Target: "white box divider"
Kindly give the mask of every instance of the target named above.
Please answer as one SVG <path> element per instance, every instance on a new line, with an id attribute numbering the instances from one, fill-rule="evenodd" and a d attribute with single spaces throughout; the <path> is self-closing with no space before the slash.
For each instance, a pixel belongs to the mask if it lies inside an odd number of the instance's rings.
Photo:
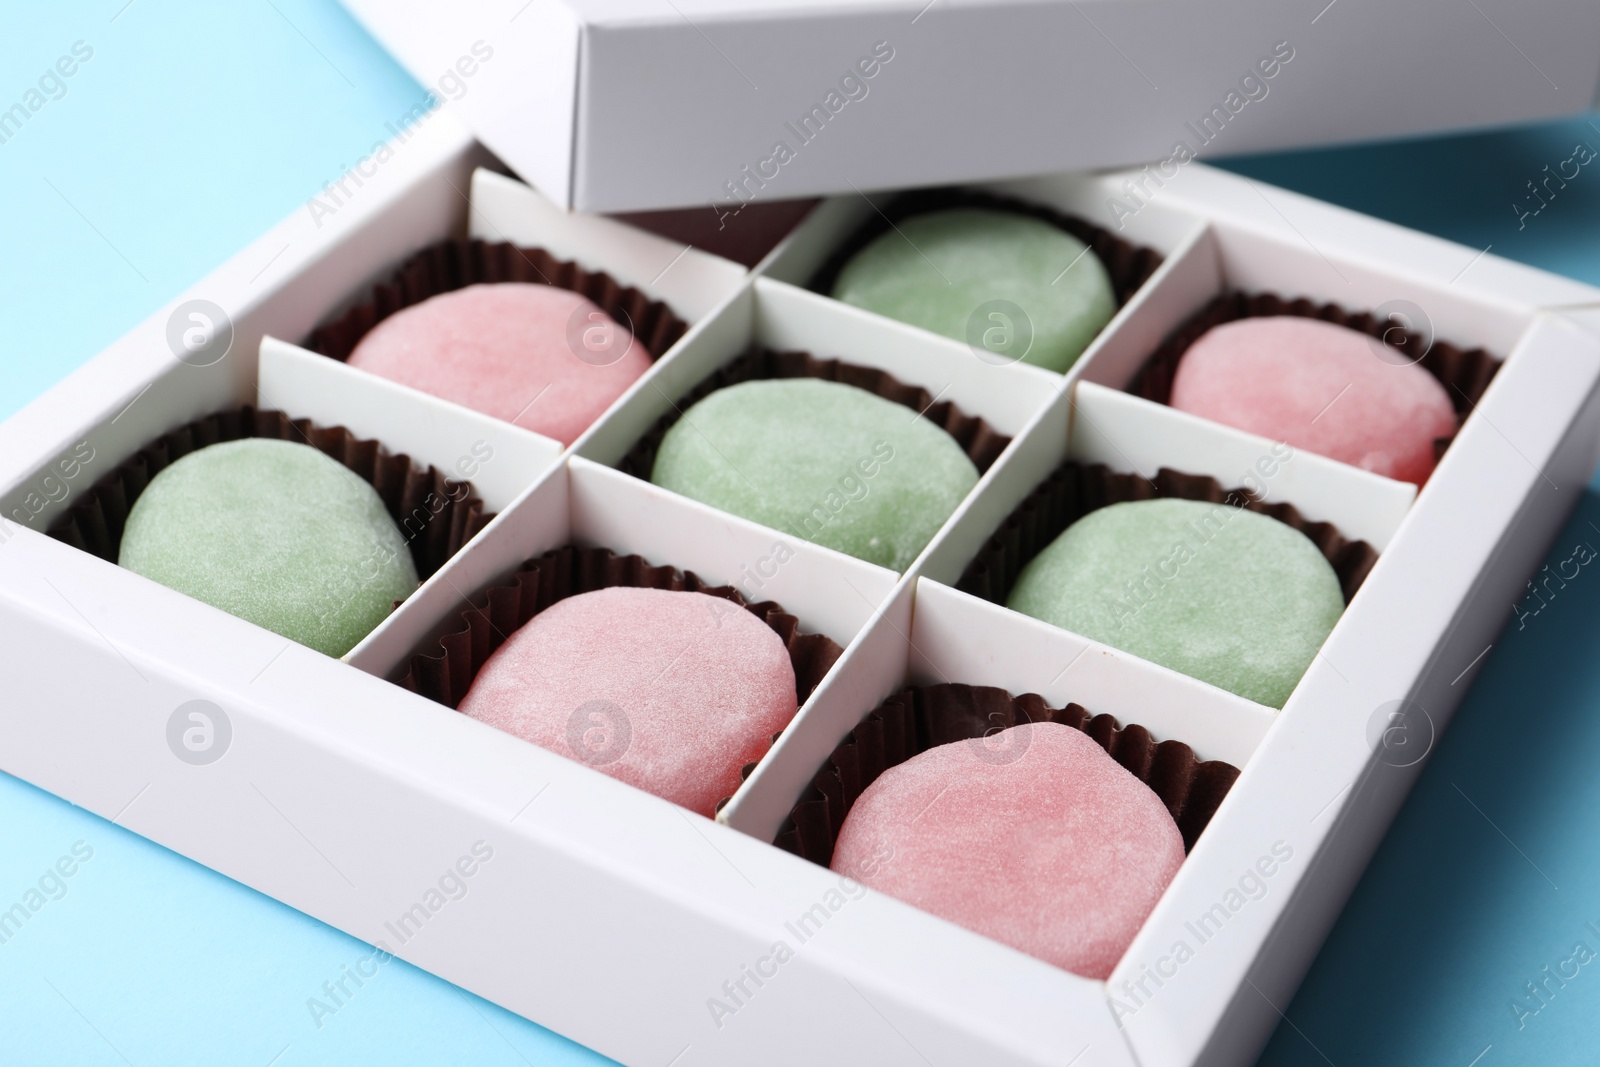
<path id="1" fill-rule="evenodd" d="M 379 440 L 390 452 L 408 454 L 414 465 L 435 466 L 450 478 L 470 483 L 488 511 L 500 512 L 516 501 L 530 486 L 559 463 L 563 452 L 560 443 L 506 422 L 352 368 L 338 361 L 268 337 L 262 339 L 259 360 L 259 404 L 328 426 L 343 425 L 358 436 Z M 343 657 L 354 664 L 368 662 L 373 644 L 382 644 L 409 599 Z M 437 571 L 429 580 L 440 581 Z"/>
<path id="2" fill-rule="evenodd" d="M 281 410 L 324 426 L 342 425 L 359 437 L 380 440 L 391 452 L 408 454 L 416 464 L 437 466 L 448 478 L 471 482 L 487 511 L 501 512 L 561 459 L 562 444 L 521 427 L 426 394 L 268 336 L 260 344 L 258 403 L 264 408 Z"/>
<path id="3" fill-rule="evenodd" d="M 923 685 L 945 682 L 1001 687 L 1015 695 L 1035 692 L 1056 708 L 1075 701 L 1094 714 L 1113 714 L 1122 725 L 1139 724 L 1160 740 L 1179 740 L 1191 746 L 1200 760 L 1220 760 L 1244 769 L 1276 716 L 1269 708 L 1109 647 L 923 578 L 918 583 L 913 624 L 908 637 L 908 682 Z"/>
<path id="4" fill-rule="evenodd" d="M 1408 300 L 1419 306 L 1438 337 L 1464 344 L 1473 342 L 1500 354 L 1510 350 L 1528 321 L 1528 309 L 1584 306 L 1600 300 L 1600 290 L 1573 279 L 1504 259 L 1488 250 L 1472 248 L 1205 165 L 1192 164 L 1141 208 L 1139 214 L 1160 204 L 1206 217 L 1218 231 L 1220 260 L 1230 288 L 1304 295 L 1356 308 L 1377 309 L 1388 303 L 1398 312 L 1415 314 L 1417 309 L 1393 305 Z M 1102 197 L 1102 225 L 1112 225 L 1105 203 L 1135 171 L 1095 175 L 1093 182 Z M 994 186 L 997 191 L 1036 189 L 1047 202 L 1056 178 Z M 1137 216 L 1125 220 L 1131 228 Z"/>
<path id="5" fill-rule="evenodd" d="M 397 678 L 405 673 L 407 655 L 454 623 L 456 614 L 492 585 L 505 580 L 522 562 L 568 544 L 608 548 L 620 555 L 639 554 L 655 565 L 668 564 L 717 584 L 732 584 L 748 601 L 774 600 L 799 619 L 804 631 L 825 633 L 844 648 L 863 629 L 896 584 L 893 572 L 707 507 L 601 465 L 575 457 L 555 469 L 480 532 L 471 552 L 459 553 L 445 564 L 350 657 L 353 664 L 379 676 Z"/>
<path id="6" fill-rule="evenodd" d="M 718 818 L 762 840 L 771 841 L 828 757 L 864 716 L 906 685 L 942 682 L 997 686 L 1018 695 L 1033 691 L 1059 707 L 1070 701 L 1148 728 L 1159 740 L 1178 739 L 1192 745 L 1202 759 L 1220 759 L 1243 768 L 1276 715 L 1269 709 L 1152 663 L 924 579 L 908 579 L 881 611 L 882 620 L 838 665 L 826 688 L 781 739 Z"/>
<path id="7" fill-rule="evenodd" d="M 691 324 L 702 319 L 743 285 L 747 271 L 741 265 L 601 216 L 568 213 L 538 192 L 517 180 L 480 168 L 472 176 L 469 235 L 482 240 L 540 246 L 561 259 L 576 261 L 584 269 L 604 271 L 625 285 L 635 287 L 662 301 Z"/>
<path id="8" fill-rule="evenodd" d="M 1365 540 L 1381 552 L 1387 545 L 1417 495 L 1417 487 L 1161 405 L 1121 391 L 1080 380 L 1075 389 L 1067 454 L 1075 459 L 1152 479 L 1163 466 L 1216 478 L 1224 490 L 1245 489 L 1266 502 L 1290 501 L 1308 520 L 1332 522 L 1348 538 Z"/>

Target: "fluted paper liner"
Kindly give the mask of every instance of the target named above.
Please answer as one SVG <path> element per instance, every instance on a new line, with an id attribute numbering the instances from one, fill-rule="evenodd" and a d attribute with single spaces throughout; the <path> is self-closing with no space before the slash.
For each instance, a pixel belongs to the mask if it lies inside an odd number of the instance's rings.
<path id="1" fill-rule="evenodd" d="M 798 619 L 774 602 L 749 603 L 731 586 L 711 586 L 692 572 L 683 572 L 667 565 L 652 565 L 639 555 L 619 556 L 607 549 L 565 546 L 524 562 L 507 581 L 494 585 L 459 612 L 445 635 L 427 642 L 408 657 L 407 672 L 398 684 L 451 708 L 457 708 L 487 659 L 509 636 L 535 616 L 566 597 L 610 587 L 627 587 L 696 592 L 723 598 L 759 617 L 784 641 L 795 672 L 797 704 L 802 706 L 844 650 L 825 634 L 800 634 Z"/>
<path id="2" fill-rule="evenodd" d="M 751 380 L 798 378 L 816 378 L 854 386 L 919 413 L 951 436 L 966 453 L 982 475 L 996 460 L 1012 440 L 994 430 L 982 417 L 965 414 L 951 400 L 938 401 L 926 389 L 902 382 L 885 371 L 833 359 L 823 359 L 802 351 L 776 351 L 756 346 L 710 375 L 676 403 L 675 408 L 656 422 L 617 464 L 620 470 L 644 480 L 650 480 L 657 452 L 666 434 L 690 407 L 719 389 Z"/>
<path id="3" fill-rule="evenodd" d="M 407 541 L 419 577 L 426 579 L 493 518 L 467 482 L 448 479 L 437 467 L 416 468 L 408 455 L 388 453 L 378 441 L 357 438 L 342 426 L 325 427 L 278 412 L 245 406 L 209 415 L 164 434 L 119 465 L 49 527 L 50 536 L 113 563 L 117 561 L 124 526 L 135 501 L 157 474 L 184 456 L 208 445 L 248 438 L 277 439 L 310 445 L 336 460 L 373 486 Z"/>
<path id="4" fill-rule="evenodd" d="M 1122 474 L 1100 464 L 1089 465 L 1070 460 L 1060 466 L 1025 498 L 987 541 L 959 579 L 957 589 L 1003 605 L 1024 566 L 1075 521 L 1094 510 L 1116 503 L 1161 498 L 1178 498 L 1246 508 L 1284 523 L 1308 537 L 1324 555 L 1337 575 L 1347 604 L 1377 561 L 1378 553 L 1365 541 L 1346 539 L 1332 523 L 1307 521 L 1292 504 L 1263 502 L 1244 489 L 1225 490 L 1215 478 L 1161 468 L 1153 481 L 1137 474 Z"/>
<path id="5" fill-rule="evenodd" d="M 522 282 L 548 284 L 588 298 L 612 319 L 631 328 L 634 337 L 654 361 L 686 333 L 688 325 L 665 304 L 634 288 L 625 286 L 604 272 L 587 270 L 574 262 L 560 260 L 544 249 L 475 240 L 451 239 L 426 247 L 408 258 L 389 280 L 374 287 L 371 296 L 314 331 L 304 344 L 308 349 L 344 362 L 366 334 L 387 317 L 439 294 L 482 283 Z"/>
<path id="6" fill-rule="evenodd" d="M 1291 316 L 1317 319 L 1364 333 L 1394 348 L 1399 355 L 1408 356 L 1423 349 L 1425 337 L 1364 312 L 1354 313 L 1334 304 L 1317 304 L 1306 298 L 1290 299 L 1270 293 L 1250 294 L 1235 292 L 1218 296 L 1173 331 L 1144 363 L 1127 390 L 1145 399 L 1168 405 L 1176 369 L 1188 348 L 1211 328 L 1232 321 L 1256 317 Z M 1417 362 L 1444 386 L 1457 416 L 1457 428 L 1480 400 L 1501 364 L 1483 348 L 1466 349 L 1435 338 Z M 1435 440 L 1435 459 L 1441 457 L 1455 435 Z"/>
<path id="7" fill-rule="evenodd" d="M 979 192 L 945 188 L 908 192 L 896 196 L 849 235 L 818 269 L 807 288 L 829 296 L 844 266 L 857 252 L 905 218 L 935 211 L 962 208 L 990 209 L 1028 216 L 1051 224 L 1084 242 L 1106 268 L 1118 306 L 1124 305 L 1161 265 L 1162 256 L 1153 249 L 1136 245 L 1093 223 L 1026 201 Z"/>
<path id="8" fill-rule="evenodd" d="M 1094 714 L 1076 703 L 1053 709 L 1036 693 L 1014 697 L 1004 689 L 956 684 L 906 687 L 868 714 L 836 748 L 777 833 L 774 845 L 828 867 L 841 826 L 855 801 L 884 771 L 936 746 L 978 738 L 1021 723 L 1055 722 L 1084 732 L 1160 798 L 1179 828 L 1187 851 L 1191 849 L 1241 772 L 1223 761 L 1200 761 L 1188 745 L 1174 740 L 1157 742 L 1145 728 L 1135 725 L 1122 726 L 1109 714 Z"/>

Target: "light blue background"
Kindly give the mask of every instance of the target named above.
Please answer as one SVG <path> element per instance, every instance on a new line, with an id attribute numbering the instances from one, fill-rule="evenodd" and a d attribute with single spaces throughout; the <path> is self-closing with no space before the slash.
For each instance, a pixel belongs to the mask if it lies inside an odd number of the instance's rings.
<path id="1" fill-rule="evenodd" d="M 330 0 L 132 0 L 9 6 L 0 40 L 0 107 L 10 106 L 77 40 L 94 48 L 93 58 L 0 151 L 0 418 L 12 413 L 298 206 L 384 133 L 383 121 L 421 99 L 422 91 Z M 1419 1067 L 1578 1062 L 1592 1059 L 1600 998 L 1600 961 L 1588 965 L 1520 1028 L 1509 1004 L 1582 941 L 1600 952 L 1600 856 L 1600 658 L 1592 653 L 1600 621 L 1600 580 L 1586 568 L 1542 613 L 1499 638 L 1476 685 L 1335 930 L 1265 1055 L 1264 1065 L 1402 1063 Z M 595 1055 L 396 960 L 318 1027 L 305 1001 L 369 950 L 359 942 L 16 780 L 0 775 L 0 909 L 19 899 L 78 840 L 95 854 L 0 952 L 0 1063 L 446 1063 L 559 1065 L 604 1062 Z M 1234 161 L 1235 170 L 1600 284 L 1600 171 L 1588 168 L 1521 230 L 1513 206 L 1545 164 L 1568 158 L 1577 139 L 1600 148 L 1600 129 L 1586 118 L 1493 134 Z M 1600 546 L 1600 496 L 1590 489 L 1551 558 L 1565 558 L 1580 539 Z"/>

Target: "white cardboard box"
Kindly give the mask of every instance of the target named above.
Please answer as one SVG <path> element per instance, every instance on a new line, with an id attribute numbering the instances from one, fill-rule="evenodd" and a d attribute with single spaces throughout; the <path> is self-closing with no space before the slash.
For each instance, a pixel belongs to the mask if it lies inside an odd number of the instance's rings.
<path id="1" fill-rule="evenodd" d="M 1230 0 L 1202 4 L 1175 0 L 695 0 L 344 0 L 353 12 L 439 101 L 451 101 L 485 144 L 556 203 L 590 212 L 713 205 L 725 213 L 748 199 L 779 199 L 1133 164 L 1170 158 L 1180 142 L 1206 156 L 1502 124 L 1576 112 L 1593 102 L 1600 79 L 1600 9 L 1586 0 L 1385 3 L 1381 0 Z"/>
<path id="2" fill-rule="evenodd" d="M 548 212 L 506 180 L 469 174 L 480 153 L 460 128 L 441 116 L 321 231 L 297 214 L 188 293 L 231 309 L 239 348 L 209 368 L 181 364 L 166 347 L 164 310 L 0 428 L 0 515 L 37 515 L 0 526 L 0 648 L 13 668 L 0 733 L 0 767 L 632 1066 L 773 1063 L 1178 1065 L 1246 1062 L 1262 1044 L 1421 764 L 1400 765 L 1369 733 L 1385 706 L 1409 700 L 1441 731 L 1523 583 L 1600 455 L 1600 294 L 1585 287 L 1195 165 L 1127 226 L 1168 258 L 1066 378 L 982 362 L 957 346 L 789 287 L 859 209 L 859 198 L 827 204 L 766 263 L 774 278 L 735 280 L 716 262 L 692 265 L 677 295 L 696 325 L 575 449 L 553 457 L 534 434 L 513 438 L 492 492 L 511 495 L 497 518 L 348 658 L 336 662 L 38 533 L 86 484 L 62 477 L 56 460 L 89 439 L 105 469 L 172 425 L 255 395 L 414 440 L 406 446 L 447 462 L 470 417 L 431 401 L 432 422 L 384 414 L 420 400 L 289 345 L 417 247 L 468 226 L 467 188 L 495 227 L 665 287 L 674 248 L 617 224 Z M 778 744 L 714 823 L 480 724 L 391 684 L 407 652 L 518 562 L 567 541 L 603 545 L 729 581 L 783 535 L 667 493 L 606 466 L 653 415 L 652 390 L 679 394 L 751 337 L 791 340 L 915 376 L 920 352 L 930 387 L 957 381 L 966 401 L 1018 426 L 1015 442 L 904 576 L 802 544 L 762 591 L 848 649 Z M 1301 454 L 1271 491 L 1378 544 L 1383 555 L 1284 710 L 1276 712 L 948 588 L 991 530 L 1065 456 L 1145 471 L 1162 464 L 1226 477 L 1266 444 L 1118 392 L 1159 336 L 1218 291 L 1242 285 L 1368 307 L 1410 300 L 1443 339 L 1486 346 L 1506 362 L 1424 492 Z M 1078 701 L 1242 767 L 1243 774 L 1108 983 L 1076 977 L 876 893 L 854 894 L 831 873 L 765 843 L 823 758 L 859 718 L 903 683 L 947 679 Z M 217 762 L 194 766 L 168 748 L 167 723 L 191 700 L 211 701 L 231 723 L 231 741 Z M 1046 178 L 1007 189 L 1072 213 L 1092 209 L 1123 177 Z M 794 955 L 736 1001 L 729 990 L 781 940 Z M 1264 893 L 1232 909 L 1229 894 L 1265 856 L 1274 858 Z M 471 893 L 431 907 L 427 893 L 468 858 Z M 1212 934 L 1174 964 L 1174 947 L 1205 914 Z M 802 939 L 790 925 L 821 906 L 827 916 Z"/>

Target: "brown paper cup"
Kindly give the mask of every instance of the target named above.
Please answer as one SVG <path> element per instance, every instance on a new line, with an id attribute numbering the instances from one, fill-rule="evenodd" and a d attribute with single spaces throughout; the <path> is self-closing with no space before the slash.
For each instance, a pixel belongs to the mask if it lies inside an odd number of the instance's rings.
<path id="1" fill-rule="evenodd" d="M 1011 513 L 962 574 L 956 588 L 992 602 L 1004 604 L 1024 566 L 1075 521 L 1094 510 L 1114 503 L 1161 498 L 1175 498 L 1241 506 L 1275 519 L 1306 535 L 1322 551 L 1337 575 L 1347 604 L 1379 557 L 1367 542 L 1347 539 L 1331 523 L 1307 521 L 1291 504 L 1262 502 L 1244 489 L 1224 490 L 1217 479 L 1161 468 L 1153 482 L 1137 474 L 1120 474 L 1102 465 L 1087 465 L 1070 460 L 1060 466 Z"/>
<path id="2" fill-rule="evenodd" d="M 1028 216 L 1056 226 L 1087 244 L 1107 270 L 1118 306 L 1125 304 L 1161 264 L 1162 258 L 1156 250 L 1135 245 L 1086 220 L 1057 212 L 1049 208 L 1008 197 L 946 188 L 908 192 L 896 196 L 844 240 L 818 269 L 807 288 L 829 296 L 845 264 L 870 242 L 891 229 L 891 225 L 911 216 L 955 208 L 986 208 Z"/>
<path id="3" fill-rule="evenodd" d="M 693 573 L 650 564 L 639 555 L 617 556 L 608 549 L 565 546 L 524 562 L 509 580 L 492 587 L 456 615 L 446 634 L 417 648 L 407 659 L 408 669 L 399 684 L 448 707 L 457 708 L 487 659 L 512 633 L 542 611 L 568 597 L 609 587 L 630 587 L 695 592 L 721 597 L 758 616 L 785 642 L 796 676 L 797 702 L 802 706 L 844 650 L 826 635 L 799 633 L 798 620 L 773 602 L 749 603 L 730 586 L 711 586 Z"/>
<path id="4" fill-rule="evenodd" d="M 212 444 L 248 438 L 268 438 L 308 444 L 341 463 L 372 485 L 407 540 L 419 577 L 425 580 L 495 516 L 485 510 L 469 483 L 448 479 L 436 468 L 416 469 L 407 455 L 388 453 L 378 441 L 358 439 L 343 427 L 320 427 L 307 420 L 294 420 L 278 411 L 262 411 L 246 406 L 206 416 L 163 435 L 117 466 L 48 529 L 51 536 L 113 563 L 117 561 L 123 529 L 134 502 L 157 474 L 185 455 Z"/>
<path id="5" fill-rule="evenodd" d="M 806 352 L 772 350 L 755 347 L 704 379 L 648 430 L 618 464 L 620 470 L 646 481 L 650 480 L 657 452 L 665 435 L 690 407 L 719 389 L 751 380 L 795 378 L 817 378 L 855 386 L 921 414 L 956 440 L 981 473 L 986 472 L 1012 440 L 994 430 L 980 417 L 966 414 L 949 401 L 934 402 L 934 397 L 921 387 L 905 384 L 886 372 L 833 359 L 820 359 Z"/>
<path id="6" fill-rule="evenodd" d="M 334 320 L 316 329 L 304 344 L 309 349 L 344 362 L 362 338 L 380 322 L 396 312 L 439 294 L 482 283 L 520 282 L 548 284 L 580 294 L 593 302 L 612 319 L 628 327 L 653 360 L 661 357 L 689 328 L 667 305 L 634 288 L 624 286 L 604 272 L 586 270 L 574 262 L 559 260 L 543 249 L 474 240 L 452 239 L 424 248 L 405 261 L 388 282 L 377 285 L 369 298 L 348 309 Z"/>
<path id="7" fill-rule="evenodd" d="M 938 745 L 981 738 L 994 731 L 1027 722 L 1054 722 L 1083 731 L 1159 797 L 1180 828 L 1187 852 L 1192 848 L 1240 773 L 1237 768 L 1219 761 L 1200 761 L 1188 745 L 1173 740 L 1157 742 L 1145 728 L 1135 725 L 1121 726 L 1111 715 L 1094 715 L 1077 703 L 1055 710 L 1036 694 L 1013 697 L 1003 689 L 955 684 L 906 687 L 869 714 L 835 749 L 778 832 L 774 845 L 828 867 L 840 829 L 855 800 L 886 770 Z"/>
<path id="8" fill-rule="evenodd" d="M 1378 319 L 1370 313 L 1353 313 L 1333 304 L 1318 305 L 1305 298 L 1289 299 L 1270 293 L 1252 294 L 1236 292 L 1220 295 L 1174 330 L 1146 361 L 1128 387 L 1129 392 L 1157 403 L 1168 404 L 1177 367 L 1187 349 L 1211 328 L 1227 322 L 1256 317 L 1293 316 L 1317 319 L 1356 330 L 1392 346 L 1401 357 L 1413 357 L 1428 342 L 1420 333 L 1400 329 L 1387 319 Z M 1466 349 L 1435 338 L 1417 362 L 1443 385 L 1457 414 L 1457 427 L 1478 403 L 1501 364 L 1483 348 Z M 1435 440 L 1435 458 L 1441 457 L 1454 435 Z"/>

